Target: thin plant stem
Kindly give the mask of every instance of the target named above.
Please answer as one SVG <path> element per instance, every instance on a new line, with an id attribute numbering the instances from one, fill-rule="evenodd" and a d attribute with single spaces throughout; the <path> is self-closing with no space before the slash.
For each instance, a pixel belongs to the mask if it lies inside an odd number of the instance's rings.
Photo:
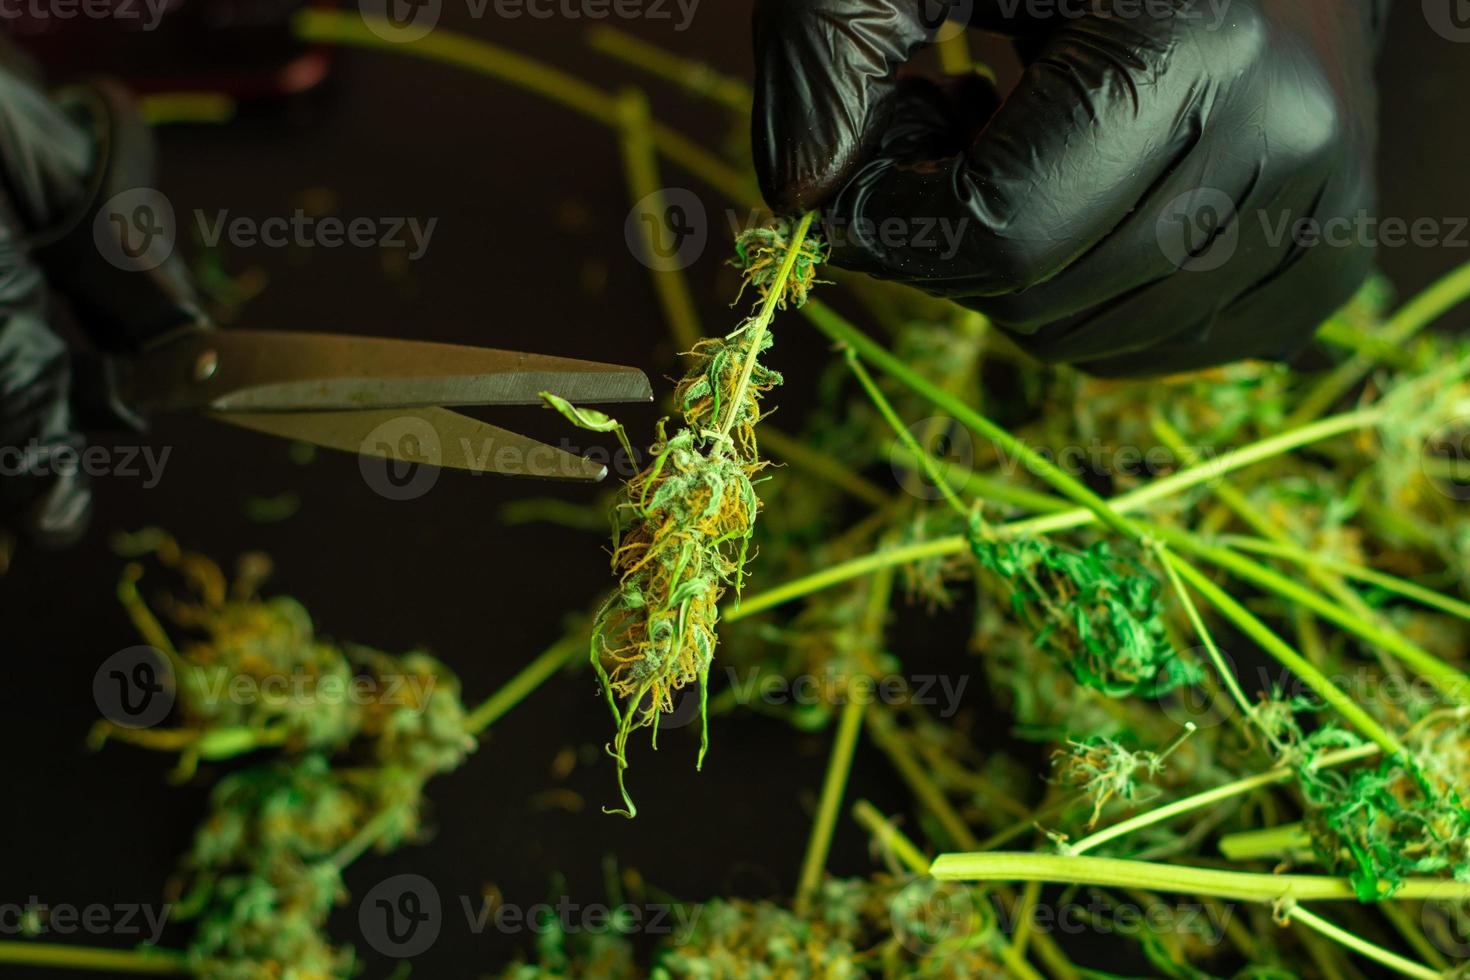
<path id="1" fill-rule="evenodd" d="M 621 148 L 632 204 L 642 203 L 650 215 L 662 216 L 665 212 L 657 155 L 653 137 L 652 120 L 646 95 L 637 89 L 627 89 L 617 98 L 617 118 L 621 134 Z M 691 350 L 703 334 L 687 280 L 681 268 L 659 268 L 650 263 L 649 273 L 677 349 L 682 352 Z M 658 255 L 660 229 L 639 221 L 649 256 Z"/>
<path id="2" fill-rule="evenodd" d="M 606 126 L 616 117 L 613 97 L 576 77 L 521 54 L 441 28 L 413 41 L 391 40 L 394 26 L 385 19 L 350 11 L 310 8 L 299 11 L 291 21 L 294 36 L 308 42 L 346 45 L 411 56 L 483 74 L 517 86 L 548 99 Z M 654 124 L 653 139 L 664 156 L 734 201 L 746 203 L 757 201 L 748 179 L 688 138 L 664 125 Z"/>
<path id="3" fill-rule="evenodd" d="M 974 833 L 923 769 L 919 761 L 897 735 L 891 720 L 882 712 L 868 713 L 867 728 L 874 741 L 890 760 L 916 798 L 938 821 L 950 838 L 961 847 L 972 849 L 980 843 Z M 1070 963 L 1052 938 L 1044 933 L 1036 936 L 1037 953 L 1053 975 L 1066 980 L 1074 980 L 1078 975 L 1075 967 Z M 1006 901 L 1015 902 L 1015 895 L 1002 888 L 999 892 Z"/>
<path id="4" fill-rule="evenodd" d="M 953 31 L 937 45 L 941 71 L 948 75 L 960 75 L 967 74 L 974 70 L 974 62 L 969 48 L 968 31 L 962 25 L 949 25 L 960 28 Z"/>
<path id="5" fill-rule="evenodd" d="M 1206 464 L 1185 470 L 1111 499 L 1110 504 L 1117 513 L 1131 513 L 1237 469 L 1258 463 L 1317 441 L 1360 429 L 1377 422 L 1380 413 L 1372 410 L 1361 410 L 1326 419 L 1291 432 L 1283 433 L 1223 455 Z M 891 565 L 900 565 L 960 553 L 969 548 L 969 540 L 963 535 L 953 535 L 863 555 L 779 585 L 767 591 L 743 598 L 739 609 L 723 616 L 728 619 L 745 617 L 793 601 Z M 1096 519 L 1091 510 L 1076 508 L 995 526 L 994 530 L 1000 536 L 1049 533 L 1087 525 Z M 818 302 L 812 299 L 803 309 L 808 312 Z"/>
<path id="6" fill-rule="evenodd" d="M 1165 560 L 1173 564 L 1177 572 L 1219 612 L 1309 686 L 1324 701 L 1390 755 L 1402 755 L 1405 751 L 1401 743 L 1379 723 L 1317 668 L 1205 575 L 1178 555 L 1164 550 Z"/>
<path id="7" fill-rule="evenodd" d="M 717 72 L 705 63 L 680 56 L 619 29 L 605 25 L 597 25 L 588 31 L 586 41 L 589 47 L 660 79 L 671 82 L 685 90 L 718 103 L 739 114 L 749 114 L 754 96 L 749 86 L 740 79 Z"/>
<path id="8" fill-rule="evenodd" d="M 1293 603 L 1306 608 L 1366 642 L 1377 646 L 1417 672 L 1454 703 L 1465 704 L 1470 686 L 1470 678 L 1433 654 L 1396 633 L 1380 628 L 1273 570 L 1233 551 L 1205 543 L 1194 536 L 1168 526 L 1156 525 L 1149 528 L 1152 533 L 1172 547 L 1189 552 Z"/>
<path id="9" fill-rule="evenodd" d="M 1293 902 L 1283 903 L 1281 914 L 1287 919 L 1300 923 L 1347 948 L 1402 975 L 1420 980 L 1434 980 L 1442 976 L 1441 972 L 1394 953 L 1341 928 Z"/>
<path id="10" fill-rule="evenodd" d="M 1432 966 L 1442 971 L 1450 970 L 1450 964 L 1446 958 L 1425 935 L 1423 930 L 1415 923 L 1401 903 L 1379 903 L 1379 909 L 1389 921 L 1393 927 L 1415 951 Z"/>
<path id="11" fill-rule="evenodd" d="M 790 237 L 786 253 L 774 279 L 767 291 L 757 314 L 742 329 L 750 333 L 749 346 L 740 376 L 730 396 L 730 409 L 717 431 L 721 437 L 727 436 L 744 406 L 744 398 L 762 348 L 762 342 L 777 309 L 784 301 L 785 291 L 816 213 L 809 211 L 802 215 Z"/>
<path id="12" fill-rule="evenodd" d="M 1016 852 L 942 853 L 934 861 L 929 872 L 937 879 L 963 881 L 1033 881 L 1138 889 L 1266 903 L 1287 899 L 1303 901 L 1358 901 L 1352 881 L 1342 876 L 1254 873 L 1112 858 Z M 1391 900 L 1437 899 L 1451 901 L 1470 899 L 1470 883 L 1445 879 L 1405 878 Z"/>
<path id="13" fill-rule="evenodd" d="M 893 499 L 881 487 L 850 469 L 837 459 L 766 423 L 761 428 L 761 444 L 775 456 L 814 475 L 822 478 L 859 501 L 875 507 L 886 507 Z"/>
<path id="14" fill-rule="evenodd" d="M 1145 828 L 1263 788 L 1289 782 L 1295 773 L 1290 768 L 1279 768 L 1257 774 L 1183 798 L 1119 822 L 1089 835 L 1066 848 L 1066 854 L 1080 855 L 1111 841 Z M 1358 746 L 1323 754 L 1316 762 L 1317 768 L 1330 768 L 1369 758 L 1382 751 L 1375 743 Z"/>
<path id="15" fill-rule="evenodd" d="M 1449 273 L 1402 307 L 1385 325 L 1378 339 L 1389 348 L 1400 349 L 1424 328 L 1470 297 L 1470 263 L 1466 263 Z M 1369 351 L 1350 358 L 1315 385 L 1287 420 L 1288 427 L 1322 415 L 1341 397 L 1365 378 L 1378 361 Z"/>
<path id="16" fill-rule="evenodd" d="M 574 635 L 568 635 L 533 660 L 464 718 L 466 732 L 478 735 L 516 706 L 565 665 L 584 652 L 583 640 Z"/>
<path id="17" fill-rule="evenodd" d="M 1207 627 L 1174 565 L 1160 547 L 1159 552 L 1160 561 L 1178 598 L 1192 626 L 1206 648 L 1211 661 L 1230 695 L 1246 718 L 1253 717 L 1252 706 L 1246 697 L 1232 668 L 1225 660 L 1210 631 Z"/>
<path id="18" fill-rule="evenodd" d="M 1293 545 L 1242 535 L 1232 535 L 1221 538 L 1221 543 L 1235 549 L 1281 558 L 1298 564 L 1322 566 L 1347 578 L 1359 580 L 1391 593 L 1470 622 L 1470 604 L 1419 585 L 1411 581 L 1347 561 L 1341 560 Z"/>
<path id="19" fill-rule="evenodd" d="M 1265 538 L 1287 544 L 1293 543 L 1290 535 L 1253 505 L 1243 492 L 1223 476 L 1212 488 L 1215 495 L 1238 516 Z M 1335 599 L 1362 617 L 1367 618 L 1372 612 L 1362 598 L 1337 576 L 1321 568 L 1308 569 L 1309 574 Z M 1151 420 L 1154 431 L 1170 449 L 1181 455 L 1191 465 L 1198 461 L 1198 453 L 1192 452 L 1185 444 L 1185 436 L 1157 411 Z"/>
<path id="20" fill-rule="evenodd" d="M 231 121 L 236 114 L 236 101 L 226 94 L 207 92 L 162 92 L 143 96 L 138 99 L 138 109 L 144 120 L 152 126 L 186 123 L 221 124 Z"/>
<path id="21" fill-rule="evenodd" d="M 128 950 L 117 950 L 75 945 L 26 941 L 0 940 L 0 963 L 23 966 L 50 967 L 59 969 L 101 971 L 122 974 L 181 976 L 190 974 L 186 955 L 180 951 L 151 947 Z"/>
<path id="22" fill-rule="evenodd" d="M 1220 839 L 1218 846 L 1221 854 L 1231 861 L 1242 862 L 1282 855 L 1311 846 L 1311 837 L 1302 823 L 1296 822 L 1271 827 L 1227 834 Z"/>
<path id="23" fill-rule="evenodd" d="M 899 440 L 917 462 L 930 482 L 937 486 L 948 504 L 963 518 L 968 518 L 970 511 L 939 471 L 931 454 L 925 451 L 909 428 L 905 426 L 896 411 L 851 348 L 844 350 L 845 361 L 871 401 Z"/>
<path id="24" fill-rule="evenodd" d="M 816 816 L 810 834 L 795 897 L 795 910 L 798 916 L 806 916 L 819 887 L 829 853 L 832 838 L 866 708 L 870 700 L 867 696 L 868 678 L 854 675 L 847 680 L 848 699 L 843 706 L 833 743 Z"/>
<path id="25" fill-rule="evenodd" d="M 1033 914 L 1041 893 L 1042 881 L 1031 881 L 1023 888 L 1019 905 L 1013 918 L 1016 924 L 1011 939 L 1012 945 L 1018 955 L 1024 957 L 1032 934 Z"/>
<path id="26" fill-rule="evenodd" d="M 1022 462 L 1031 472 L 1070 499 L 1092 512 L 1100 522 L 1134 540 L 1143 537 L 1130 522 L 1111 508 L 1104 499 L 1074 477 L 954 395 L 931 382 L 873 340 L 844 321 L 823 304 L 813 299 L 802 308 L 819 329 L 833 339 L 846 344 L 860 356 L 937 407 L 949 413 L 963 424 Z"/>
<path id="27" fill-rule="evenodd" d="M 873 836 L 886 853 L 892 854 L 900 864 L 916 875 L 927 875 L 930 861 L 912 840 L 904 834 L 869 801 L 860 799 L 853 805 L 851 813 L 855 821 Z"/>

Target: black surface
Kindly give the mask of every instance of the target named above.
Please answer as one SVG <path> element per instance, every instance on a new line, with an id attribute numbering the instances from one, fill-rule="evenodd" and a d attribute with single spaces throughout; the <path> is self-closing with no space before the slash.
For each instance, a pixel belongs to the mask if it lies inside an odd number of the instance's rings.
<path id="1" fill-rule="evenodd" d="M 96 711 L 89 692 L 97 663 L 137 639 L 112 596 L 121 562 L 107 550 L 106 532 L 159 524 L 193 548 L 227 561 L 246 548 L 267 551 L 279 564 L 270 588 L 302 599 L 324 632 L 397 652 L 422 644 L 456 668 L 471 702 L 491 691 L 558 635 L 565 612 L 583 608 L 608 585 L 601 539 L 581 532 L 497 524 L 497 507 L 531 492 L 585 500 L 589 490 L 444 474 L 426 498 L 401 504 L 378 497 L 361 478 L 355 458 L 325 454 L 305 469 L 289 461 L 284 443 L 197 419 L 162 419 L 147 443 L 171 451 L 164 480 L 151 490 L 128 478 L 99 479 L 95 530 L 83 546 L 62 554 L 24 554 L 0 584 L 5 680 L 0 686 L 0 735 L 8 749 L 0 901 L 155 903 L 204 806 L 201 790 L 165 785 L 166 760 L 115 746 L 96 756 L 83 743 Z M 343 52 L 327 89 L 227 127 L 172 128 L 162 134 L 162 183 L 181 215 L 197 207 L 262 217 L 290 212 L 306 188 L 334 188 L 340 215 L 439 217 L 431 248 L 405 284 L 384 276 L 374 250 L 232 253 L 227 268 L 264 267 L 270 286 L 247 307 L 249 322 L 272 327 L 326 328 L 530 349 L 644 364 L 657 379 L 670 367 L 650 281 L 622 240 L 627 201 L 617 147 L 609 131 L 539 99 L 483 78 L 383 53 Z M 432 784 L 434 842 L 356 864 L 347 879 L 358 896 L 388 875 L 410 870 L 430 877 L 456 909 L 440 941 L 415 963 L 414 976 L 450 980 L 492 971 L 533 935 L 472 934 L 457 915 L 457 899 L 494 882 L 512 903 L 544 901 L 559 871 L 576 901 L 603 901 L 601 859 L 611 852 L 664 891 L 693 900 L 716 894 L 778 895 L 792 890 L 827 752 L 827 737 L 802 735 L 749 713 L 719 721 L 703 774 L 694 773 L 695 729 L 666 733 L 656 754 L 640 738 L 629 777 L 641 814 L 631 823 L 595 812 L 614 799 L 611 767 L 596 750 L 610 735 L 606 711 L 586 673 L 555 680 L 500 722 L 465 768 Z M 1432 35 L 1414 2 L 1400 2 L 1385 58 L 1383 214 L 1409 217 L 1465 214 L 1463 105 L 1469 48 Z M 581 47 L 586 22 L 463 20 L 447 13 L 444 23 L 528 52 L 611 87 L 634 78 Z M 619 25 L 745 76 L 749 58 L 744 6 L 706 4 L 681 35 L 664 25 Z M 1470 250 L 1383 250 L 1382 263 L 1406 293 L 1470 257 Z M 535 809 L 531 798 L 555 784 L 548 767 L 563 745 L 583 746 L 589 759 L 566 782 L 590 804 L 581 814 Z M 906 799 L 881 758 L 860 747 L 851 792 L 897 810 Z M 724 254 L 718 240 L 692 272 L 702 316 L 711 333 L 731 320 L 715 285 Z M 657 110 L 713 144 L 726 134 L 718 114 L 673 94 L 656 95 Z M 241 510 L 247 496 L 298 492 L 302 511 L 281 524 L 252 524 Z M 771 361 L 791 377 L 824 346 L 800 327 L 783 332 Z M 829 867 L 841 874 L 869 868 L 862 835 L 844 818 Z M 352 905 L 333 921 L 334 936 L 361 946 Z M 589 263 L 607 269 L 605 290 L 579 287 Z M 369 978 L 387 977 L 393 964 L 364 950 Z M 562 427 L 530 414 L 512 419 L 560 437 Z M 633 432 L 647 432 L 653 410 L 623 413 Z M 558 215 L 570 201 L 586 215 L 571 231 Z M 696 187 L 687 176 L 670 171 L 665 183 Z"/>

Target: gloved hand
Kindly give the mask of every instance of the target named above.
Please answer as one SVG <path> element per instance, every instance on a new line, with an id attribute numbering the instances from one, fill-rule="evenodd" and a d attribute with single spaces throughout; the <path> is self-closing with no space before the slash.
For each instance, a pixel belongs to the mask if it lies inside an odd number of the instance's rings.
<path id="1" fill-rule="evenodd" d="M 1371 72 L 1389 0 L 963 0 L 971 25 L 1015 38 L 1027 70 L 1003 105 L 980 77 L 942 82 L 897 75 L 901 67 L 933 40 L 945 5 L 939 0 L 756 0 L 754 33 L 758 72 L 754 122 L 755 164 L 767 202 L 781 213 L 821 207 L 836 265 L 912 285 L 986 314 L 1034 356 L 1104 375 L 1154 375 L 1251 358 L 1288 358 L 1306 344 L 1317 326 L 1352 295 L 1370 270 L 1373 251 L 1358 216 L 1373 209 L 1376 94 Z M 1304 218 L 1326 233 L 1322 242 L 1292 230 Z"/>
<path id="2" fill-rule="evenodd" d="M 107 86 L 79 89 L 54 102 L 25 76 L 14 52 L 0 49 L 0 526 L 41 544 L 65 543 L 85 529 L 91 495 L 78 463 L 83 440 L 74 427 L 71 354 L 51 328 L 51 290 L 64 294 L 93 340 L 105 350 L 131 350 L 173 330 L 204 323 L 175 259 L 155 265 L 146 251 L 128 259 L 126 250 L 110 247 L 93 232 L 111 227 L 98 213 L 121 191 L 151 183 L 152 157 L 147 131 L 120 90 Z"/>

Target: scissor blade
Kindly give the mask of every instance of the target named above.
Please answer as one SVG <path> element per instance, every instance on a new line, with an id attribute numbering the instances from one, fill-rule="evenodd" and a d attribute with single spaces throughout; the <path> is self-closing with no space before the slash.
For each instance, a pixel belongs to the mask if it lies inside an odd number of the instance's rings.
<path id="1" fill-rule="evenodd" d="M 540 404 L 539 392 L 547 389 L 575 403 L 651 401 L 653 395 L 647 377 L 638 369 L 562 357 L 422 341 L 274 331 L 220 330 L 190 335 L 139 357 L 132 370 L 130 401 L 144 411 L 199 410 L 222 412 L 271 412 L 423 407 L 427 406 Z"/>
<path id="2" fill-rule="evenodd" d="M 332 411 L 299 413 L 249 412 L 212 413 L 213 418 L 255 431 L 392 462 L 430 465 L 476 472 L 553 479 L 595 482 L 605 478 L 607 467 L 530 438 L 445 409 L 430 407 L 407 410 Z M 393 481 L 391 466 L 369 477 Z"/>

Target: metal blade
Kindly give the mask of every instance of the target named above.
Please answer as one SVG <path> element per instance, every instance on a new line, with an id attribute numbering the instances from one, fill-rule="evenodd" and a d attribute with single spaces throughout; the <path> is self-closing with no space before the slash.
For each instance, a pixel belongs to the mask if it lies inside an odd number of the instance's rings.
<path id="1" fill-rule="evenodd" d="M 471 471 L 550 479 L 596 482 L 605 477 L 607 467 L 530 438 L 445 409 L 432 407 L 409 410 L 384 410 L 286 413 L 252 412 L 210 413 L 215 419 L 255 431 L 392 462 L 422 464 Z M 370 475 L 365 466 L 364 475 L 374 482 L 380 478 L 396 487 L 403 486 L 403 475 L 392 476 L 390 467 Z"/>
<path id="2" fill-rule="evenodd" d="M 243 412 L 319 411 L 466 405 L 539 405 L 539 392 L 547 389 L 575 403 L 651 401 L 653 395 L 647 377 L 638 369 L 568 358 L 422 341 L 289 332 L 219 330 L 192 334 L 140 357 L 133 365 L 128 394 L 130 402 L 146 412 L 189 410 Z"/>

